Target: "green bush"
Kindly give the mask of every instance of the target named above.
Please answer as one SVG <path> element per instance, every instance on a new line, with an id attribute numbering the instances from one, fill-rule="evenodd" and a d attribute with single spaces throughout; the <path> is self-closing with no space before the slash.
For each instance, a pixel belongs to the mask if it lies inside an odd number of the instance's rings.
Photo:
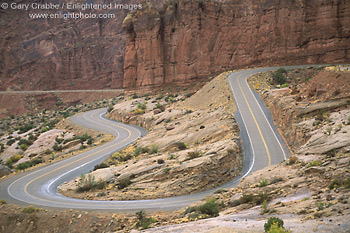
<path id="1" fill-rule="evenodd" d="M 138 146 L 140 147 L 136 147 L 134 153 L 134 155 L 135 157 L 139 155 L 142 151 L 142 147 Z"/>
<path id="2" fill-rule="evenodd" d="M 62 151 L 63 148 L 62 145 L 60 145 L 56 143 L 52 146 L 52 149 L 55 151 Z"/>
<path id="3" fill-rule="evenodd" d="M 96 180 L 95 182 L 95 177 L 90 174 L 89 173 L 86 177 L 84 174 L 82 174 L 79 181 L 78 185 L 77 192 L 83 192 L 87 191 L 94 190 L 97 185 Z"/>
<path id="4" fill-rule="evenodd" d="M 125 188 L 131 184 L 131 181 L 129 177 L 125 177 L 125 178 L 120 179 L 117 186 L 118 186 L 118 189 L 123 189 Z"/>
<path id="5" fill-rule="evenodd" d="M 278 226 L 278 223 L 273 223 L 271 226 L 269 231 L 267 232 L 270 233 L 291 233 L 291 231 L 286 230 L 282 227 Z"/>
<path id="6" fill-rule="evenodd" d="M 156 98 L 156 100 L 160 100 L 163 99 L 164 95 L 163 94 L 159 94 Z"/>
<path id="7" fill-rule="evenodd" d="M 31 213 L 38 212 L 41 210 L 39 208 L 35 208 L 35 207 L 31 205 L 27 207 L 24 207 L 22 210 L 23 213 Z"/>
<path id="8" fill-rule="evenodd" d="M 138 108 L 134 110 L 134 114 L 136 115 L 140 115 L 145 113 L 145 111 L 143 109 L 139 108 Z"/>
<path id="9" fill-rule="evenodd" d="M 20 170 L 24 170 L 31 167 L 43 162 L 42 160 L 38 158 L 35 158 L 29 161 L 24 162 L 17 165 L 17 169 Z"/>
<path id="10" fill-rule="evenodd" d="M 101 169 L 109 167 L 110 166 L 105 163 L 100 163 L 102 164 L 95 165 L 93 171 L 100 169 Z"/>
<path id="11" fill-rule="evenodd" d="M 248 194 L 244 194 L 244 192 L 241 198 L 240 197 L 240 201 L 243 205 L 243 203 L 248 203 L 253 201 L 254 199 L 254 195 L 252 193 Z"/>
<path id="12" fill-rule="evenodd" d="M 29 123 L 27 124 L 26 124 L 22 127 L 19 128 L 19 134 L 22 134 L 36 127 L 32 124 L 34 123 Z"/>
<path id="13" fill-rule="evenodd" d="M 258 187 L 259 186 L 260 187 L 264 187 L 268 185 L 269 182 L 267 182 L 269 181 L 263 178 L 260 180 Z"/>
<path id="14" fill-rule="evenodd" d="M 15 139 L 11 139 L 7 141 L 6 145 L 10 146 L 14 143 L 15 143 L 16 140 Z"/>
<path id="15" fill-rule="evenodd" d="M 286 73 L 285 69 L 281 68 L 277 70 L 273 77 L 274 81 L 278 83 L 280 85 L 284 84 L 285 82 L 286 84 L 286 78 L 284 74 Z"/>
<path id="16" fill-rule="evenodd" d="M 278 218 L 279 217 L 272 217 L 268 219 L 267 223 L 264 224 L 264 228 L 265 232 L 269 232 L 273 224 L 277 224 L 277 226 L 283 228 L 284 230 L 283 224 L 284 226 L 284 224 L 283 220 Z"/>
<path id="17" fill-rule="evenodd" d="M 139 210 L 141 211 L 136 212 L 136 216 L 138 221 L 137 222 L 135 225 L 136 228 L 146 229 L 150 227 L 151 224 L 156 222 L 156 220 L 151 217 L 147 218 L 146 216 L 146 212 L 143 211 L 143 210 Z"/>
<path id="18" fill-rule="evenodd" d="M 8 166 L 11 170 L 13 167 L 13 161 L 9 158 L 6 162 L 6 166 Z"/>
<path id="19" fill-rule="evenodd" d="M 15 155 L 10 158 L 14 164 L 15 163 L 18 162 L 23 156 L 18 154 L 19 155 Z"/>
<path id="20" fill-rule="evenodd" d="M 197 158 L 201 156 L 201 152 L 199 151 L 191 151 L 187 153 L 187 157 L 186 160 L 191 160 Z"/>
<path id="21" fill-rule="evenodd" d="M 219 215 L 219 207 L 218 203 L 217 203 L 215 198 L 208 198 L 204 204 L 200 206 L 199 207 L 198 209 L 200 213 L 208 215 L 212 217 L 215 217 Z"/>
<path id="22" fill-rule="evenodd" d="M 154 154 L 158 152 L 158 145 L 154 144 L 152 145 L 151 146 L 149 153 L 150 154 Z"/>
<path id="23" fill-rule="evenodd" d="M 321 162 L 317 161 L 313 161 L 309 163 L 308 166 L 309 167 L 320 166 L 321 164 Z"/>
<path id="24" fill-rule="evenodd" d="M 185 150 L 187 148 L 186 144 L 182 142 L 178 142 L 177 144 L 177 148 L 180 150 Z"/>

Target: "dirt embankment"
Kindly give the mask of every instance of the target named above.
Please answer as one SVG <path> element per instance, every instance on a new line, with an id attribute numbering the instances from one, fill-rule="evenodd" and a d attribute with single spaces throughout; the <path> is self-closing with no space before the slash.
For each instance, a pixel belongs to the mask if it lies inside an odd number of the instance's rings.
<path id="1" fill-rule="evenodd" d="M 344 138 L 348 137 L 348 131 L 345 129 L 349 120 L 350 90 L 350 72 L 332 71 L 328 69 L 323 70 L 308 68 L 310 69 L 299 69 L 285 72 L 286 82 L 290 86 L 286 88 L 271 89 L 274 83 L 273 78 L 274 73 L 270 72 L 257 75 L 250 78 L 250 85 L 255 88 L 257 82 L 259 84 L 258 91 L 271 112 L 276 125 L 280 128 L 289 145 L 296 151 L 310 139 L 317 131 L 328 134 L 328 139 L 335 137 L 340 138 Z"/>
<path id="2" fill-rule="evenodd" d="M 116 105 L 108 117 L 128 123 L 140 125 L 148 129 L 147 135 L 140 139 L 133 145 L 121 152 L 114 154 L 106 163 L 109 167 L 97 170 L 90 174 L 97 180 L 103 178 L 107 183 L 107 189 L 80 193 L 76 192 L 77 187 L 81 185 L 80 178 L 61 187 L 61 191 L 66 195 L 82 198 L 108 200 L 156 198 L 175 196 L 193 193 L 212 188 L 224 183 L 241 173 L 242 159 L 239 137 L 239 130 L 233 114 L 235 107 L 232 101 L 232 96 L 227 83 L 226 74 L 222 74 L 214 79 L 193 95 L 183 94 L 172 95 L 164 93 L 154 97 L 148 96 L 141 97 L 133 96 Z"/>

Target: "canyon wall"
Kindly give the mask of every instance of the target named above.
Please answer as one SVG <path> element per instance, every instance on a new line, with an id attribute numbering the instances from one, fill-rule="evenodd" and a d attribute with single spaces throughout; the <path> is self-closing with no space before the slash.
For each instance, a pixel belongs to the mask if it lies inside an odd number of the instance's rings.
<path id="1" fill-rule="evenodd" d="M 209 1 L 195 0 L 191 1 L 169 0 L 161 9 L 157 9 L 150 4 L 141 11 L 130 13 L 124 21 L 123 26 L 127 34 L 124 67 L 124 74 L 123 87 L 128 88 L 136 88 L 144 86 L 152 86 L 170 83 L 186 83 L 230 69 L 256 66 L 297 64 L 332 63 L 345 63 L 350 61 L 350 0 L 239 0 L 217 1 Z"/>
<path id="2" fill-rule="evenodd" d="M 77 13 L 104 13 L 113 14 L 116 18 L 97 19 L 99 18 L 67 19 L 54 18 L 50 19 L 30 19 L 29 13 L 67 13 L 62 10 L 36 10 L 31 8 L 27 10 L 9 9 L 0 8 L 0 90 L 42 90 L 65 89 L 105 89 L 122 87 L 125 44 L 125 33 L 122 29 L 122 23 L 130 9 L 117 9 L 101 11 L 85 10 L 75 10 L 69 11 Z M 81 0 L 71 1 L 61 0 L 49 1 L 45 0 L 38 2 L 43 3 L 65 4 L 70 3 L 89 3 L 100 4 L 109 2 L 102 0 Z M 113 2 L 120 4 L 139 4 L 140 0 L 122 0 Z M 6 1 L 9 3 L 14 2 L 18 4 L 30 4 L 37 1 Z M 156 4 L 161 5 L 155 0 L 151 0 Z"/>

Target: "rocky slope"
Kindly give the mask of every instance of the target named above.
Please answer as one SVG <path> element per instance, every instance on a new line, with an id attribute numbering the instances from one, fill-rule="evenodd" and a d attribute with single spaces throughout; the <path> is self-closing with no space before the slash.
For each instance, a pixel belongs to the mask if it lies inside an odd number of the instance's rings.
<path id="1" fill-rule="evenodd" d="M 255 65 L 300 64 L 305 63 L 341 63 L 349 60 L 350 27 L 347 22 L 350 21 L 350 6 L 346 0 L 334 0 L 322 2 L 316 0 L 308 1 L 269 0 L 249 1 L 237 0 L 215 1 L 186 1 L 170 0 L 160 11 L 150 5 L 142 10 L 128 15 L 124 21 L 123 26 L 127 33 L 123 86 L 129 88 L 178 82 L 190 82 L 194 79 L 198 79 L 236 67 L 245 67 Z"/>
<path id="2" fill-rule="evenodd" d="M 154 198 L 159 198 L 189 194 L 213 188 L 228 181 L 240 173 L 242 161 L 239 137 L 239 130 L 233 114 L 235 108 L 232 102 L 232 95 L 229 89 L 225 73 L 214 79 L 193 95 L 187 99 L 182 95 L 177 96 L 164 94 L 154 97 L 129 98 L 115 105 L 109 117 L 118 120 L 143 126 L 149 130 L 147 134 L 138 140 L 135 145 L 131 146 L 122 152 L 115 153 L 106 163 L 111 167 L 96 170 L 90 174 L 96 181 L 100 179 L 107 181 L 107 189 L 93 192 L 77 193 L 77 189 L 81 183 L 80 178 L 61 186 L 63 193 L 70 196 L 83 198 L 108 200 Z M 120 185 L 127 181 L 128 185 Z"/>
<path id="3" fill-rule="evenodd" d="M 288 143 L 295 152 L 292 157 L 278 165 L 271 166 L 253 173 L 241 181 L 237 188 L 226 190 L 219 190 L 214 195 L 221 208 L 219 217 L 205 220 L 195 221 L 198 217 L 193 210 L 185 211 L 179 225 L 164 226 L 151 229 L 141 232 L 205 232 L 209 233 L 220 232 L 263 232 L 265 224 L 270 217 L 277 217 L 283 220 L 285 229 L 294 232 L 348 232 L 350 228 L 348 221 L 350 214 L 349 201 L 350 175 L 349 177 L 350 157 L 349 143 L 350 119 L 349 102 L 345 103 L 340 101 L 349 98 L 350 73 L 346 72 L 314 69 L 300 69 L 296 70 L 283 72 L 286 77 L 286 83 L 290 83 L 290 88 L 275 88 L 274 73 L 263 73 L 250 78 L 249 83 L 255 87 L 258 82 L 258 89 L 271 111 L 276 123 L 280 125 Z M 331 105 L 327 102 L 334 100 L 338 105 Z M 307 109 L 309 113 L 300 115 L 302 111 Z M 326 86 L 327 92 L 320 91 Z M 316 103 L 318 109 L 313 108 Z"/>

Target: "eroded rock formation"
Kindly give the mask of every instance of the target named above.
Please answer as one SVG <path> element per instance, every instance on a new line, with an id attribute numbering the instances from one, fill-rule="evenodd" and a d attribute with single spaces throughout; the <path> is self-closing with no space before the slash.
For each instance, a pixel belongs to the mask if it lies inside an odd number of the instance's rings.
<path id="1" fill-rule="evenodd" d="M 173 0 L 164 5 L 163 10 L 158 10 L 150 4 L 142 10 L 129 14 L 124 21 L 123 26 L 127 33 L 123 87 L 128 88 L 157 85 L 176 82 L 187 82 L 230 69 L 241 67 L 287 64 L 316 63 L 342 63 L 350 60 L 350 5 L 348 0 L 310 1 L 269 0 L 247 1 L 239 0 L 217 1 L 187 1 Z"/>

